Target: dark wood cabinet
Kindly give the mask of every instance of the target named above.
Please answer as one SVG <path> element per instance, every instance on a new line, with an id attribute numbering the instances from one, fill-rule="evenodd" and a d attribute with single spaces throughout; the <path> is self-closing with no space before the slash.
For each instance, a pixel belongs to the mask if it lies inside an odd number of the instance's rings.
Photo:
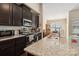
<path id="1" fill-rule="evenodd" d="M 35 28 L 39 27 L 39 15 L 37 14 L 32 13 L 32 26 L 37 27 Z"/>
<path id="2" fill-rule="evenodd" d="M 33 26 L 38 27 L 39 25 L 39 15 L 38 14 L 33 12 L 33 14 L 31 10 L 32 10 L 32 9 L 23 4 L 19 4 L 18 2 L 18 4 L 14 3 L 0 3 L 0 25 L 9 26 L 22 26 L 23 24 L 23 19 L 26 19 L 34 21 L 33 22 Z"/>
<path id="3" fill-rule="evenodd" d="M 14 39 L 17 41 L 15 41 L 16 45 L 16 55 L 20 55 L 24 50 L 24 49 L 26 46 L 26 37 L 22 37 Z"/>
<path id="4" fill-rule="evenodd" d="M 36 15 L 35 18 L 35 23 L 36 27 L 39 27 L 39 15 Z"/>
<path id="5" fill-rule="evenodd" d="M 17 56 L 21 54 L 24 50 L 24 49 L 26 46 L 26 40 L 25 36 L 17 38 L 16 38 L 3 41 L 0 42 L 0 56 Z"/>
<path id="6" fill-rule="evenodd" d="M 4 41 L 0 42 L 0 56 L 11 56 L 15 55 L 15 45 L 14 40 L 6 40 L 8 41 Z"/>
<path id="7" fill-rule="evenodd" d="M 0 25 L 11 26 L 21 26 L 22 24 L 22 7 L 18 4 L 12 3 L 14 4 L 8 3 L 0 3 Z"/>
<path id="8" fill-rule="evenodd" d="M 13 9 L 12 7 L 13 11 L 13 26 L 21 26 L 22 24 L 22 19 L 23 21 L 22 16 L 22 7 L 20 5 L 16 4 L 12 4 Z"/>
<path id="9" fill-rule="evenodd" d="M 23 18 L 25 19 L 32 20 L 32 16 L 31 9 L 25 6 L 23 6 Z"/>
<path id="10" fill-rule="evenodd" d="M 12 11 L 11 7 L 12 9 L 11 4 L 5 3 L 0 3 L 0 25 L 12 25 L 12 21 L 11 18 L 12 20 L 11 13 L 12 12 L 11 9 Z"/>

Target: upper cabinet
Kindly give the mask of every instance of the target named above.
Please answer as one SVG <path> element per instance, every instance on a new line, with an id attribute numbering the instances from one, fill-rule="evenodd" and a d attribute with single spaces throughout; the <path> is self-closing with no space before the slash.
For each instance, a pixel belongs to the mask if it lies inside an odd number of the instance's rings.
<path id="1" fill-rule="evenodd" d="M 22 24 L 22 7 L 18 4 L 14 4 L 12 5 L 13 9 L 12 7 L 13 11 L 13 26 L 21 26 Z"/>
<path id="2" fill-rule="evenodd" d="M 0 6 L 0 25 L 2 25 L 6 26 L 4 25 L 9 26 L 23 26 L 23 19 L 27 19 L 32 21 L 35 27 L 38 27 L 39 25 L 39 17 L 38 13 L 30 8 L 24 4 L 22 4 L 16 3 L 18 4 L 14 3 L 1 3 Z M 32 12 L 33 11 L 35 12 Z"/>
<path id="3" fill-rule="evenodd" d="M 36 27 L 39 27 L 39 15 L 36 15 L 35 17 Z"/>
<path id="4" fill-rule="evenodd" d="M 22 24 L 22 10 L 21 6 L 20 6 L 17 4 L 11 4 L 5 3 L 1 3 L 0 6 L 0 25 L 13 26 L 21 26 Z"/>
<path id="5" fill-rule="evenodd" d="M 24 5 L 23 6 L 23 19 L 25 19 L 32 20 L 31 15 L 32 17 L 31 11 L 32 10 Z"/>
<path id="6" fill-rule="evenodd" d="M 37 14 L 32 13 L 32 26 L 35 27 L 39 27 L 39 15 Z"/>
<path id="7" fill-rule="evenodd" d="M 11 14 L 12 10 L 11 12 L 11 6 L 10 5 L 12 4 L 4 3 L 0 3 L 0 25 L 12 25 L 12 22 L 11 18 L 12 20 Z"/>

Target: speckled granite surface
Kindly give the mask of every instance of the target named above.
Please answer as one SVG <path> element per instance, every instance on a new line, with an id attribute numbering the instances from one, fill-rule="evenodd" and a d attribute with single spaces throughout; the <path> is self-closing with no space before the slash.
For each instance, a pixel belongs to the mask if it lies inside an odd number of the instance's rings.
<path id="1" fill-rule="evenodd" d="M 24 51 L 27 53 L 28 52 L 34 55 L 39 56 L 75 56 L 79 55 L 79 48 L 77 47 L 78 48 L 74 48 L 62 47 L 64 48 L 60 47 L 63 45 L 59 43 L 57 43 L 57 41 L 52 38 L 48 38 L 46 37 L 41 40 L 25 48 Z M 55 43 L 55 41 L 56 41 L 56 42 Z"/>
<path id="2" fill-rule="evenodd" d="M 10 36 L 4 37 L 0 37 L 0 41 L 9 40 L 15 38 L 22 37 L 26 35 L 13 35 L 15 36 Z"/>

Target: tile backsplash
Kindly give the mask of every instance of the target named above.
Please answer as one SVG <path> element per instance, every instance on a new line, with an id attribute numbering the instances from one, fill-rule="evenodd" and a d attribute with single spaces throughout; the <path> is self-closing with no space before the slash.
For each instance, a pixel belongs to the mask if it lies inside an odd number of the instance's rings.
<path id="1" fill-rule="evenodd" d="M 0 31 L 3 30 L 19 30 L 23 27 L 19 26 L 0 26 Z"/>
<path id="2" fill-rule="evenodd" d="M 10 30 L 14 30 L 15 31 L 15 35 L 18 35 L 19 34 L 19 30 L 22 29 L 22 26 L 0 26 L 0 31 Z"/>

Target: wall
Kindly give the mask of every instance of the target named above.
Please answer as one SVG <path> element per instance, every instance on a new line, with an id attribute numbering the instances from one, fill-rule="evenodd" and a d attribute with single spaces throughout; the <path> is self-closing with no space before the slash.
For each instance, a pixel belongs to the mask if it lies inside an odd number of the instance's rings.
<path id="1" fill-rule="evenodd" d="M 66 40 L 67 36 L 67 21 L 66 20 L 68 19 L 64 18 L 60 18 L 62 19 L 55 19 L 49 20 L 51 19 L 47 20 L 47 24 L 54 25 L 52 24 L 57 24 L 61 25 L 60 32 L 60 43 L 64 45 L 65 44 L 69 42 L 65 42 L 68 40 Z M 51 26 L 51 28 L 53 32 L 53 28 Z"/>
<path id="2" fill-rule="evenodd" d="M 25 4 L 37 12 L 40 13 L 40 4 L 38 3 L 25 3 Z"/>
<path id="3" fill-rule="evenodd" d="M 0 30 L 19 30 L 23 27 L 20 26 L 0 26 Z"/>
<path id="4" fill-rule="evenodd" d="M 43 29 L 45 29 L 45 25 L 47 20 L 52 19 L 52 20 L 55 19 L 67 18 L 68 16 L 69 11 L 76 8 L 79 8 L 79 4 L 77 3 L 44 3 L 43 6 Z"/>
<path id="5" fill-rule="evenodd" d="M 43 7 L 41 2 L 40 6 L 40 10 L 39 21 L 40 29 L 42 33 L 42 39 L 43 37 Z"/>
<path id="6" fill-rule="evenodd" d="M 67 36 L 66 37 L 67 32 L 66 34 L 67 30 L 67 26 L 66 25 L 67 23 L 65 18 L 61 19 L 57 19 L 51 20 L 47 20 L 47 23 L 48 25 L 59 24 L 62 26 L 60 30 L 60 37 L 63 37 L 65 40 Z M 53 29 L 52 27 L 51 30 Z"/>
<path id="7" fill-rule="evenodd" d="M 10 30 L 14 30 L 15 31 L 15 35 L 18 35 L 19 33 L 18 29 L 19 30 L 23 29 L 22 28 L 21 26 L 0 26 L 0 31 Z"/>

